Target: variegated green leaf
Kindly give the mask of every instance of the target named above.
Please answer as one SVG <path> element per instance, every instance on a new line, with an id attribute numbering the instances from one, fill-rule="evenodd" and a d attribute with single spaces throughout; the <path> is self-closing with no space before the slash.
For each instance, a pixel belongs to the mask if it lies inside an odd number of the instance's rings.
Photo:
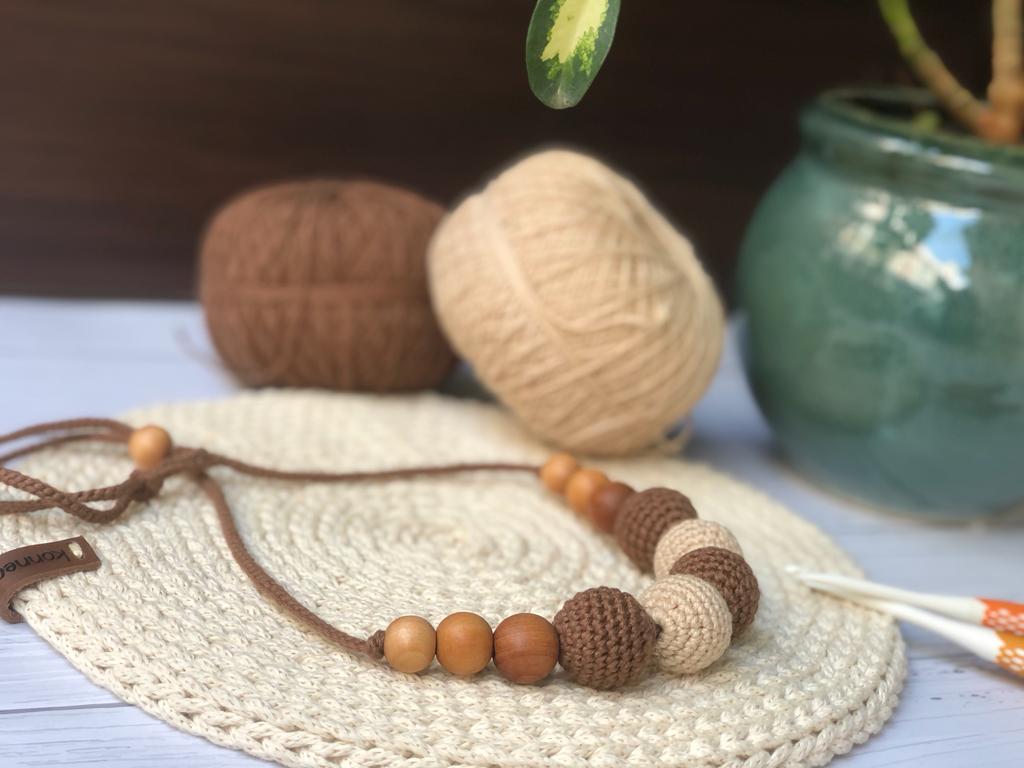
<path id="1" fill-rule="evenodd" d="M 587 91 L 605 60 L 613 38 L 620 7 L 620 0 L 539 0 L 534 11 L 527 38 L 526 52 L 527 70 L 531 87 L 536 96 L 548 106 L 559 109 L 575 106 Z"/>

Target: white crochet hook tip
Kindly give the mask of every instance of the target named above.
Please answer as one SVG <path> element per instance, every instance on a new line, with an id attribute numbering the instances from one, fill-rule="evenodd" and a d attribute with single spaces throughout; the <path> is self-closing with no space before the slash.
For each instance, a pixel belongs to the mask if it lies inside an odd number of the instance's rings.
<path id="1" fill-rule="evenodd" d="M 962 622 L 926 611 L 914 606 L 847 592 L 840 587 L 816 586 L 808 582 L 814 589 L 887 614 L 929 630 L 955 643 L 987 661 L 994 663 L 1004 670 L 1024 678 L 1024 638 L 1016 635 Z"/>
<path id="2" fill-rule="evenodd" d="M 915 592 L 838 574 L 814 573 L 792 564 L 785 569 L 810 586 L 837 587 L 848 593 L 921 607 L 958 620 L 991 628 L 1003 632 L 1024 636 L 1024 605 L 1012 602 L 986 598 L 963 597 Z"/>

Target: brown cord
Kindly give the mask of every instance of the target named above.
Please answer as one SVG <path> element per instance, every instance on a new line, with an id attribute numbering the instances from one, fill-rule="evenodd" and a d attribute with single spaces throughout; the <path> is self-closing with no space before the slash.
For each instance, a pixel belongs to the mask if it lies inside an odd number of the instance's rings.
<path id="1" fill-rule="evenodd" d="M 133 502 L 145 502 L 157 496 L 167 478 L 178 475 L 190 477 L 207 496 L 215 509 L 225 542 L 235 561 L 261 595 L 297 621 L 326 640 L 347 650 L 379 659 L 383 656 L 383 630 L 378 630 L 365 639 L 342 632 L 308 609 L 256 561 L 244 542 L 221 486 L 207 471 L 216 467 L 223 467 L 247 476 L 265 479 L 304 482 L 348 482 L 383 481 L 481 471 L 539 472 L 536 465 L 509 463 L 470 463 L 337 473 L 317 471 L 292 471 L 259 466 L 199 449 L 176 447 L 154 470 L 134 470 L 125 481 L 113 486 L 74 492 L 66 492 L 3 465 L 10 460 L 71 442 L 89 440 L 126 444 L 134 429 L 128 425 L 108 419 L 78 419 L 40 424 L 0 436 L 0 444 L 38 438 L 35 442 L 0 456 L 0 483 L 34 496 L 34 500 L 0 501 L 0 515 L 15 514 L 53 508 L 58 508 L 86 522 L 102 524 L 118 519 Z M 108 507 L 91 506 L 96 502 L 114 502 Z"/>

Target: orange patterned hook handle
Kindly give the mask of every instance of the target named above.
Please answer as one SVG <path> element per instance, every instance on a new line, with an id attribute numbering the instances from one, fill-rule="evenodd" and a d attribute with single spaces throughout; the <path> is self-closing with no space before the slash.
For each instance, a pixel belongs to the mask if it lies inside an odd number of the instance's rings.
<path id="1" fill-rule="evenodd" d="M 998 665 L 1011 672 L 1024 677 L 1024 637 L 1004 632 L 998 632 L 1003 644 L 995 660 Z"/>
<path id="2" fill-rule="evenodd" d="M 981 598 L 977 599 L 986 607 L 981 623 L 998 631 L 1024 638 L 1024 605 L 1012 602 Z"/>

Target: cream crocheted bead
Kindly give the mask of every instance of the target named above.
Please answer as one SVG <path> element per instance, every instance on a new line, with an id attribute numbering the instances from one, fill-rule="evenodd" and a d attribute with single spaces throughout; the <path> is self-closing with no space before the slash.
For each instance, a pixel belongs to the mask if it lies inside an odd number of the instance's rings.
<path id="1" fill-rule="evenodd" d="M 691 519 L 677 523 L 663 534 L 655 550 L 653 566 L 655 577 L 660 578 L 667 575 L 672 567 L 679 558 L 691 551 L 705 547 L 719 547 L 743 556 L 742 550 L 737 540 L 727 528 L 715 522 L 702 519 Z"/>
<path id="2" fill-rule="evenodd" d="M 657 580 L 638 597 L 639 601 L 661 630 L 655 646 L 655 660 L 660 670 L 672 674 L 692 674 L 704 669 L 719 659 L 729 646 L 732 633 L 732 619 L 727 603 L 714 587 L 701 579 L 692 576 L 672 575 Z"/>

